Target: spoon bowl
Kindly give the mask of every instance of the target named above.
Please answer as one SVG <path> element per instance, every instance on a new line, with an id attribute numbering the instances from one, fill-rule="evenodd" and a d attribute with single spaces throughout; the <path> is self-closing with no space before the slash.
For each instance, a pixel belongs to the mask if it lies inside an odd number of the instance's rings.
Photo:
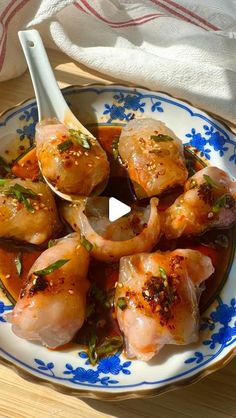
<path id="1" fill-rule="evenodd" d="M 87 130 L 75 116 L 69 107 L 65 100 L 57 83 L 54 75 L 45 49 L 40 35 L 37 30 L 18 31 L 19 39 L 24 53 L 31 77 L 37 102 L 39 122 L 46 119 L 56 119 L 68 128 L 76 130 L 83 134 L 87 135 L 99 144 L 95 137 Z M 44 179 L 53 192 L 63 199 L 69 201 L 73 201 L 81 199 L 83 196 L 72 194 L 68 194 L 60 191 L 42 174 Z M 97 185 L 91 195 L 92 196 L 100 194 L 105 188 L 108 182 L 104 181 Z M 39 166 L 42 173 L 42 166 L 39 160 Z"/>

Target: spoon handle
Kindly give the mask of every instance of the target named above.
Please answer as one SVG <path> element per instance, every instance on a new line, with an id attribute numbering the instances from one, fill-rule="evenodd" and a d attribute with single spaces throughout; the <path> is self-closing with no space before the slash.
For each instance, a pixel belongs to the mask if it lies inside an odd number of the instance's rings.
<path id="1" fill-rule="evenodd" d="M 90 132 L 80 123 L 71 111 L 66 102 L 57 83 L 53 72 L 45 49 L 40 35 L 37 30 L 26 30 L 24 31 L 19 31 L 18 34 L 28 66 L 32 81 L 36 97 L 39 117 L 39 121 L 45 119 L 56 118 L 61 122 L 71 128 L 77 129 L 91 136 Z"/>

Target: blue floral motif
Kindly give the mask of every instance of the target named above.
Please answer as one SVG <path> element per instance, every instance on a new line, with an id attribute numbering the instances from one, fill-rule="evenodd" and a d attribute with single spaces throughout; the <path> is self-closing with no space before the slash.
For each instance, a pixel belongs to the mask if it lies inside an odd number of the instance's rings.
<path id="1" fill-rule="evenodd" d="M 144 97 L 140 94 L 135 95 L 131 95 L 129 94 L 125 96 L 123 93 L 119 93 L 118 95 L 114 95 L 114 99 L 119 103 L 123 103 L 124 108 L 128 110 L 138 111 L 138 110 L 143 113 L 144 112 L 145 102 L 140 103 L 140 100 Z"/>
<path id="2" fill-rule="evenodd" d="M 191 130 L 191 133 L 186 134 L 186 137 L 191 138 L 188 144 L 200 151 L 200 156 L 203 157 L 203 156 L 209 160 L 210 159 L 210 155 L 211 149 L 205 148 L 207 141 L 201 134 L 202 133 L 197 133 L 195 129 L 193 127 Z"/>
<path id="3" fill-rule="evenodd" d="M 3 313 L 4 315 L 4 312 L 12 310 L 13 306 L 11 305 L 5 305 L 3 301 L 0 301 L 0 322 L 6 322 L 6 321 L 2 315 Z"/>
<path id="4" fill-rule="evenodd" d="M 234 145 L 235 154 L 231 155 L 228 161 L 234 161 L 236 164 L 236 144 L 231 140 L 216 130 L 214 130 L 213 126 L 204 125 L 203 128 L 205 132 L 204 135 L 196 131 L 195 127 L 191 129 L 191 133 L 187 133 L 185 136 L 190 139 L 188 143 L 184 145 L 189 145 L 196 149 L 200 152 L 200 156 L 207 158 L 209 161 L 211 157 L 211 149 L 206 146 L 211 146 L 214 150 L 218 152 L 221 157 L 223 157 L 225 152 L 229 150 L 229 149 L 225 144 L 229 143 Z"/>
<path id="5" fill-rule="evenodd" d="M 99 376 L 99 372 L 92 369 L 87 369 L 87 370 L 81 367 L 78 367 L 74 369 L 72 365 L 70 364 L 66 364 L 66 369 L 63 373 L 67 375 L 68 375 L 72 374 L 73 376 L 70 380 L 74 382 L 83 382 L 96 383 L 100 381 Z"/>
<path id="6" fill-rule="evenodd" d="M 152 98 L 151 100 L 152 104 L 151 109 L 152 112 L 158 111 L 159 112 L 164 112 L 164 110 L 161 105 L 162 104 L 161 101 L 157 101 L 155 102 Z"/>
<path id="7" fill-rule="evenodd" d="M 132 373 L 127 369 L 131 365 L 131 361 L 127 361 L 122 364 L 118 354 L 101 359 L 93 368 L 78 367 L 74 368 L 70 363 L 67 363 L 63 372 L 63 374 L 71 377 L 61 378 L 64 380 L 68 380 L 74 383 L 82 383 L 99 384 L 103 386 L 118 384 L 120 381 L 112 379 L 110 375 L 117 375 L 122 372 L 122 373 L 128 375 Z M 37 369 L 42 371 L 48 376 L 55 376 L 53 370 L 55 364 L 51 362 L 46 364 L 43 360 L 39 359 L 33 359 L 37 365 Z M 88 354 L 84 351 L 78 352 L 79 358 L 86 360 L 85 365 L 90 364 L 88 360 Z"/>
<path id="8" fill-rule="evenodd" d="M 231 299 L 230 304 L 223 303 L 223 302 L 219 297 L 219 303 L 215 311 L 211 312 L 209 321 L 203 318 L 203 323 L 200 328 L 201 331 L 207 330 L 211 331 L 215 329 L 217 323 L 224 326 L 220 328 L 216 332 L 211 334 L 211 338 L 203 341 L 203 345 L 208 346 L 211 350 L 215 349 L 217 345 L 220 345 L 218 352 L 221 352 L 222 348 L 227 347 L 232 340 L 235 335 L 236 337 L 236 320 L 232 327 L 229 323 L 236 315 L 236 299 L 234 298 Z M 204 359 L 208 357 L 215 357 L 215 353 L 211 354 L 206 354 L 204 355 L 200 352 L 195 352 L 193 357 L 185 360 L 185 364 L 190 364 L 196 362 L 196 364 L 203 362 Z"/>
<path id="9" fill-rule="evenodd" d="M 214 132 L 214 128 L 211 126 L 210 128 L 208 125 L 204 125 L 203 127 L 205 131 L 205 135 L 208 136 L 208 141 L 209 145 L 213 146 L 213 147 L 215 151 L 219 151 L 220 156 L 222 157 L 224 154 L 224 152 L 228 151 L 228 147 L 224 147 L 224 146 L 226 143 L 226 138 L 217 131 Z"/>
<path id="10" fill-rule="evenodd" d="M 51 376 L 55 376 L 53 371 L 52 370 L 54 367 L 54 363 L 52 362 L 47 363 L 47 364 L 43 361 L 40 359 L 34 359 L 34 360 L 37 365 L 37 367 L 39 370 L 48 371 L 50 372 Z"/>
<path id="11" fill-rule="evenodd" d="M 122 93 L 124 92 L 120 92 L 112 97 L 118 103 L 111 105 L 107 103 L 104 105 L 105 109 L 103 114 L 109 114 L 110 116 L 108 123 L 115 119 L 128 121 L 132 118 L 133 112 L 139 112 L 144 113 L 146 104 L 143 100 L 147 97 L 141 93 L 127 94 Z M 152 102 L 151 111 L 154 112 L 164 112 L 161 101 L 153 99 L 150 95 L 151 104 Z M 128 113 L 127 111 L 133 111 Z"/>
<path id="12" fill-rule="evenodd" d="M 28 121 L 32 120 L 32 122 L 23 126 L 24 127 L 15 131 L 19 134 L 20 140 L 24 140 L 25 138 L 29 139 L 29 143 L 31 147 L 32 146 L 34 141 L 35 133 L 35 126 L 38 121 L 38 114 L 37 107 L 34 106 L 29 109 L 31 110 L 25 110 L 21 115 L 19 118 L 20 121 L 30 122 Z"/>
<path id="13" fill-rule="evenodd" d="M 221 323 L 223 325 L 227 325 L 234 316 L 236 316 L 236 300 L 235 298 L 231 299 L 230 305 L 228 305 L 221 301 L 215 311 L 213 311 L 210 315 L 212 321 Z"/>
<path id="14" fill-rule="evenodd" d="M 188 364 L 196 362 L 197 364 L 203 361 L 204 356 L 203 355 L 201 352 L 195 352 L 194 355 L 194 357 L 192 357 L 186 360 L 185 363 Z"/>
<path id="15" fill-rule="evenodd" d="M 121 371 L 124 374 L 131 374 L 130 370 L 126 369 L 131 365 L 131 361 L 127 361 L 122 364 L 120 358 L 116 355 L 111 355 L 113 356 L 102 358 L 99 363 L 97 370 L 101 373 L 105 373 L 103 374 L 109 373 L 114 375 L 118 375 Z"/>
<path id="16" fill-rule="evenodd" d="M 105 104 L 105 109 L 103 113 L 104 114 L 109 114 L 110 116 L 110 120 L 109 118 L 108 123 L 115 119 L 121 120 L 125 120 L 127 121 L 131 118 L 132 114 L 130 113 L 126 114 L 125 112 L 125 108 L 122 106 L 117 106 L 113 104 L 114 105 Z"/>

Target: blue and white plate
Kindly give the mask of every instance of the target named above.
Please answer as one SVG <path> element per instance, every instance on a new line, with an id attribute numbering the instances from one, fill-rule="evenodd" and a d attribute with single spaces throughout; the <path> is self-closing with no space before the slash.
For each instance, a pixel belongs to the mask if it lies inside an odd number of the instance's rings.
<path id="1" fill-rule="evenodd" d="M 129 361 L 121 354 L 102 359 L 94 368 L 89 364 L 86 353 L 77 348 L 60 351 L 50 351 L 38 344 L 25 341 L 16 337 L 11 331 L 10 325 L 4 320 L 4 313 L 12 309 L 11 303 L 4 294 L 0 292 L 0 355 L 2 362 L 12 367 L 21 375 L 29 380 L 48 385 L 64 393 L 101 399 L 120 399 L 155 395 L 193 382 L 224 365 L 232 358 L 236 351 L 236 260 L 234 255 L 227 279 L 223 287 L 203 316 L 209 319 L 202 322 L 199 342 L 185 347 L 167 346 L 156 359 L 147 364 L 140 361 Z M 65 96 L 74 113 L 78 115 L 83 124 L 90 125 L 96 123 L 106 125 L 125 124 L 134 113 L 136 118 L 153 117 L 166 123 L 184 143 L 190 145 L 202 159 L 225 170 L 236 178 L 236 139 L 230 130 L 212 117 L 188 104 L 162 93 L 153 92 L 142 89 L 113 85 L 107 86 L 94 85 L 83 87 L 70 87 L 63 90 Z M 35 125 L 37 121 L 37 108 L 35 99 L 31 99 L 5 112 L 0 118 L 0 155 L 14 146 L 14 154 L 10 157 L 16 157 L 20 145 L 29 146 L 33 143 Z"/>

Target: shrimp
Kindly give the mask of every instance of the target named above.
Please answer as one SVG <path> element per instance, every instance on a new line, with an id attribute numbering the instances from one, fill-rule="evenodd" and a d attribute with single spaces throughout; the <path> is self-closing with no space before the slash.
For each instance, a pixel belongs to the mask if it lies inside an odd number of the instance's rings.
<path id="1" fill-rule="evenodd" d="M 65 125 L 61 124 L 55 119 L 51 120 L 45 120 L 37 124 L 36 129 L 36 142 L 37 156 L 40 163 L 42 173 L 53 186 L 57 188 L 60 192 L 82 196 L 88 196 L 108 180 L 109 172 L 109 163 L 105 152 L 96 139 L 73 129 L 68 129 Z"/>
<path id="2" fill-rule="evenodd" d="M 98 217 L 89 217 L 85 215 L 86 204 L 86 200 L 72 204 L 64 203 L 61 209 L 62 215 L 74 230 L 81 232 L 92 245 L 91 255 L 96 259 L 107 262 L 114 262 L 119 260 L 122 256 L 137 253 L 141 251 L 150 251 L 159 240 L 160 232 L 160 216 L 158 212 L 158 198 L 152 198 L 148 207 L 143 211 L 132 211 L 130 215 L 121 218 L 111 223 L 107 218 L 107 214 L 103 213 L 101 219 L 98 212 Z"/>
<path id="3" fill-rule="evenodd" d="M 15 334 L 21 338 L 34 341 L 38 341 L 50 348 L 55 348 L 65 344 L 71 341 L 75 334 L 82 326 L 85 318 L 86 300 L 86 295 L 89 288 L 89 283 L 87 279 L 87 274 L 89 262 L 89 255 L 86 249 L 80 244 L 80 235 L 75 233 L 56 241 L 55 245 L 43 252 L 35 262 L 30 271 L 21 291 L 20 296 L 12 312 L 6 315 L 6 319 L 12 324 L 12 329 Z"/>
<path id="4" fill-rule="evenodd" d="M 136 254 L 128 257 L 124 257 L 120 260 L 119 281 L 115 295 L 115 308 L 119 326 L 124 335 L 127 356 L 146 361 L 150 360 L 166 344 L 186 345 L 198 340 L 199 334 L 199 310 L 198 305 L 200 284 L 209 277 L 214 271 L 210 258 L 195 250 L 183 249 L 173 251 Z"/>
<path id="5" fill-rule="evenodd" d="M 47 185 L 42 182 L 34 182 L 30 180 L 11 179 L 0 180 L 0 237 L 5 238 L 13 238 L 33 244 L 42 244 L 57 233 L 61 228 L 61 224 L 59 220 L 56 206 L 53 195 Z"/>
<path id="6" fill-rule="evenodd" d="M 157 195 L 177 185 L 184 185 L 188 175 L 184 160 L 182 143 L 170 129 L 162 122 L 151 119 L 131 120 L 122 130 L 118 147 L 119 153 L 124 164 L 127 168 L 131 180 L 132 180 L 136 196 L 140 199 Z"/>
<path id="7" fill-rule="evenodd" d="M 165 213 L 164 233 L 168 239 L 177 238 L 183 235 L 198 235 L 212 228 L 224 228 L 229 227 L 236 221 L 236 182 L 232 180 L 228 174 L 222 170 L 216 167 L 206 167 L 188 179 L 185 185 L 184 191 L 167 210 Z"/>

